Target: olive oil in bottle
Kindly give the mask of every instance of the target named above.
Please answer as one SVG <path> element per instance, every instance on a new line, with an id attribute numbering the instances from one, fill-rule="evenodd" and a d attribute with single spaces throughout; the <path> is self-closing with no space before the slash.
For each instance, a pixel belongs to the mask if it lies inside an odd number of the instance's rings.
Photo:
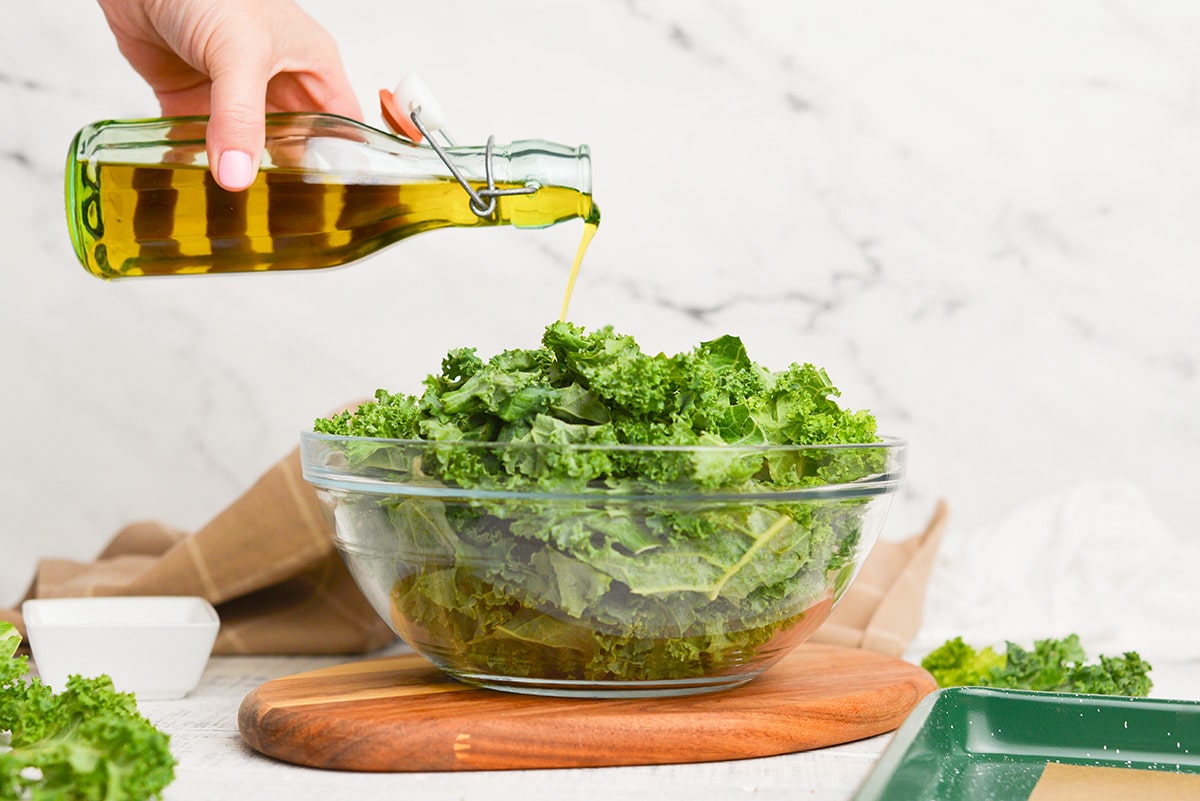
<path id="1" fill-rule="evenodd" d="M 580 217 L 585 223 L 585 241 L 581 243 L 563 304 L 564 316 L 577 268 L 600 216 L 591 198 L 590 157 L 586 146 L 574 148 L 530 139 L 499 147 L 454 147 L 446 149 L 463 178 L 477 189 L 497 190 L 495 208 L 483 217 L 472 209 L 466 190 L 433 150 L 348 119 L 324 114 L 290 113 L 268 115 L 267 140 L 256 182 L 243 192 L 227 192 L 210 175 L 205 150 L 203 117 L 96 123 L 77 133 L 68 156 L 66 186 L 68 225 L 77 256 L 88 271 L 103 278 L 157 275 L 315 269 L 345 265 L 420 232 L 442 228 L 505 225 L 537 228 Z"/>

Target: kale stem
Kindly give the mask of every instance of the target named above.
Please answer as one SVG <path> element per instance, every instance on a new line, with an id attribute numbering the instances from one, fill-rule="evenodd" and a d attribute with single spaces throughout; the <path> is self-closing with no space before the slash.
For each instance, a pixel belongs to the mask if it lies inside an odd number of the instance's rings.
<path id="1" fill-rule="evenodd" d="M 715 600 L 727 582 L 752 559 L 759 550 L 765 545 L 789 523 L 794 522 L 792 518 L 786 515 L 781 515 L 779 520 L 772 524 L 761 536 L 756 539 L 739 560 L 726 571 L 715 583 L 709 593 L 709 600 Z"/>

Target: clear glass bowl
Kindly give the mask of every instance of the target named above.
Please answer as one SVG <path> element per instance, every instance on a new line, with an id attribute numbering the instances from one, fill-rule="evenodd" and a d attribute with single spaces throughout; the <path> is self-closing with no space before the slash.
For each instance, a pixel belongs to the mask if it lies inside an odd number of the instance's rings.
<path id="1" fill-rule="evenodd" d="M 875 542 L 891 499 L 903 480 L 906 444 L 892 437 L 868 445 L 643 447 L 411 441 L 303 434 L 302 469 L 332 517 L 337 547 L 366 598 L 400 637 L 444 672 L 468 684 L 523 693 L 589 697 L 624 697 L 687 694 L 730 688 L 755 678 L 817 629 L 852 582 Z M 547 461 L 578 477 L 549 487 L 532 478 Z M 619 465 L 619 474 L 648 477 L 621 481 L 593 477 L 596 463 Z M 468 486 L 439 478 L 446 464 L 457 475 L 481 475 Z M 706 475 L 737 476 L 735 486 L 709 485 Z M 497 463 L 512 473 L 495 479 Z"/>

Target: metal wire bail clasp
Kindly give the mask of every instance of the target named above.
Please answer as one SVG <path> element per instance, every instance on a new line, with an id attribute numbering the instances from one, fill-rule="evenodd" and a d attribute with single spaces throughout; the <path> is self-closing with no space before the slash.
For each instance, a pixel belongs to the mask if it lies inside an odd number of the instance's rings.
<path id="1" fill-rule="evenodd" d="M 439 105 L 423 82 L 416 75 L 408 75 L 399 83 L 394 92 L 380 91 L 381 108 L 386 121 L 398 132 L 417 142 L 425 139 L 469 196 L 469 207 L 476 216 L 486 219 L 494 215 L 497 207 L 497 199 L 502 196 L 532 194 L 542 187 L 535 181 L 527 181 L 524 187 L 496 188 L 493 165 L 494 136 L 488 137 L 485 153 L 485 173 L 486 187 L 478 190 L 469 182 L 441 144 L 434 139 L 432 132 L 440 133 L 447 146 L 454 147 L 454 143 L 442 125 L 443 116 Z"/>
<path id="2" fill-rule="evenodd" d="M 489 135 L 485 150 L 485 168 L 486 188 L 476 190 L 463 175 L 444 149 L 430 134 L 421 120 L 420 107 L 412 109 L 410 116 L 414 124 L 470 197 L 469 206 L 472 212 L 480 218 L 489 218 L 494 214 L 497 204 L 497 198 L 503 196 L 533 194 L 541 187 L 536 181 L 527 181 L 523 187 L 515 187 L 500 189 L 496 187 L 493 172 L 493 163 L 494 135 Z M 453 147 L 453 142 L 444 130 L 440 131 L 449 145 Z"/>

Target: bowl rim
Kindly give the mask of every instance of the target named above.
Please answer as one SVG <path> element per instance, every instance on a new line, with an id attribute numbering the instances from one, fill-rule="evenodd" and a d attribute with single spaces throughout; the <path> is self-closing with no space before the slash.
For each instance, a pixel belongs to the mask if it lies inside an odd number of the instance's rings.
<path id="1" fill-rule="evenodd" d="M 810 444 L 730 443 L 671 445 L 650 445 L 614 443 L 540 443 L 524 441 L 427 440 L 328 434 L 306 430 L 301 432 L 301 441 L 328 442 L 372 442 L 398 446 L 429 447 L 448 447 L 465 446 L 503 450 L 561 449 L 584 451 L 646 452 L 726 452 L 743 451 L 749 453 L 761 452 L 824 451 L 846 451 L 883 448 L 900 451 L 907 450 L 908 439 L 891 435 L 881 435 L 877 441 L 860 443 Z"/>
<path id="2" fill-rule="evenodd" d="M 859 499 L 896 494 L 901 487 L 906 470 L 907 439 L 887 435 L 874 442 L 813 445 L 781 444 L 626 445 L 475 441 L 461 440 L 447 441 L 400 439 L 327 434 L 305 430 L 301 438 L 301 466 L 303 478 L 319 490 L 369 495 L 419 497 L 439 500 L 564 502 L 571 501 L 617 503 L 646 502 L 679 504 L 710 503 L 777 503 Z M 520 489 L 486 489 L 431 483 L 400 482 L 382 472 L 359 471 L 320 464 L 312 459 L 314 448 L 348 442 L 375 443 L 395 447 L 447 447 L 466 446 L 502 450 L 566 450 L 571 451 L 732 453 L 749 455 L 814 451 L 821 452 L 849 452 L 871 449 L 884 449 L 896 455 L 896 460 L 883 471 L 851 482 L 783 488 L 763 487 L 763 491 L 693 488 L 689 491 L 652 492 L 592 487 L 576 491 L 544 491 Z"/>

